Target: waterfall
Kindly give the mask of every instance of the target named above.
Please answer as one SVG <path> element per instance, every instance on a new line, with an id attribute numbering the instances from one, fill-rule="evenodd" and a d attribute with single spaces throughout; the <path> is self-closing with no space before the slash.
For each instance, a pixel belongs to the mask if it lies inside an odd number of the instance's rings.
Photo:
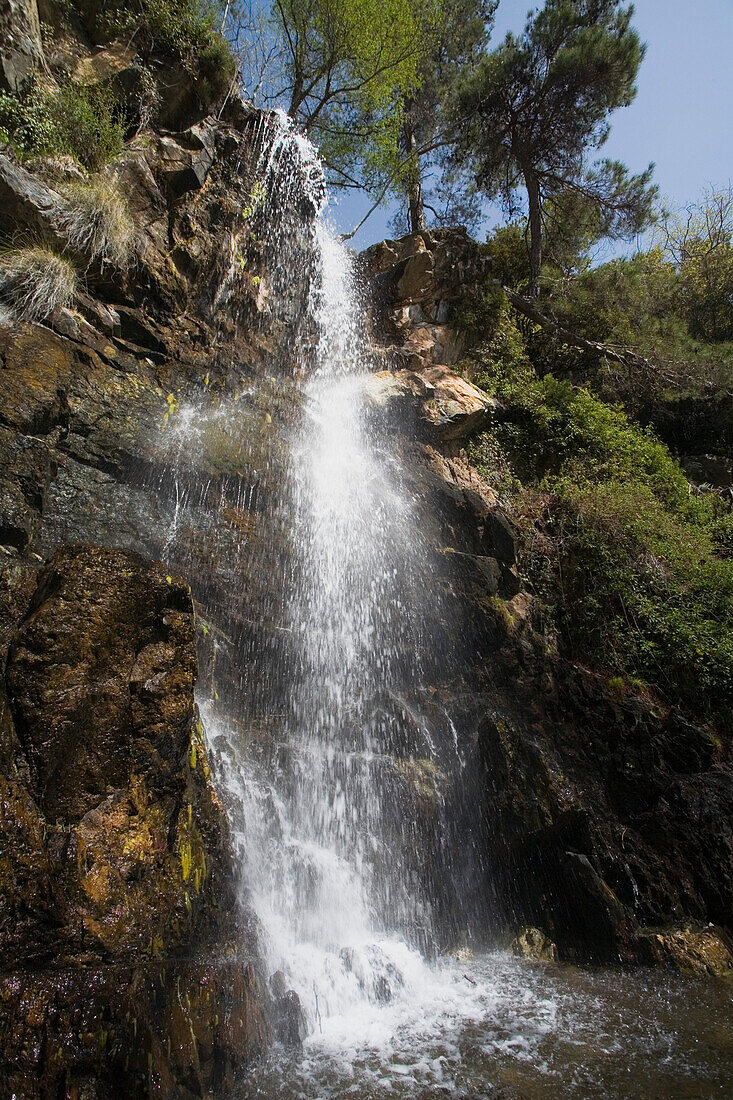
<path id="1" fill-rule="evenodd" d="M 202 703 L 209 738 L 218 749 L 216 764 L 228 791 L 243 860 L 243 886 L 260 922 L 268 965 L 297 990 L 311 1029 L 358 1000 L 388 1001 L 405 982 L 405 971 L 434 949 L 437 937 L 425 873 L 436 822 L 422 823 L 416 785 L 433 796 L 440 816 L 442 761 L 432 728 L 421 709 L 420 694 L 428 691 L 429 649 L 441 603 L 431 586 L 431 551 L 422 537 L 417 510 L 392 439 L 384 435 L 369 403 L 369 382 L 375 366 L 349 254 L 319 212 L 312 241 L 314 262 L 308 313 L 315 344 L 292 369 L 305 377 L 302 411 L 286 440 L 288 454 L 277 522 L 285 526 L 290 558 L 283 591 L 282 628 L 290 640 L 275 675 L 282 712 L 275 741 L 263 762 L 223 729 L 227 722 Z M 267 177 L 288 168 L 279 190 L 292 188 L 294 173 L 319 195 L 313 150 L 282 119 L 259 168 Z M 267 231 L 284 240 L 276 221 Z"/>
<path id="2" fill-rule="evenodd" d="M 234 1096 L 283 1100 L 337 1100 L 347 1095 L 413 1100 L 445 1094 L 464 1100 L 492 1096 L 631 1096 L 630 1080 L 652 1081 L 648 1096 L 688 1095 L 688 1060 L 712 1083 L 726 1077 L 697 1043 L 718 1011 L 683 984 L 529 965 L 498 951 L 471 951 L 471 921 L 484 929 L 488 921 L 465 900 L 488 877 L 473 853 L 466 791 L 471 787 L 470 700 L 461 712 L 460 614 L 431 547 L 436 542 L 405 440 L 383 416 L 375 399 L 373 355 L 350 255 L 328 228 L 323 179 L 315 152 L 284 116 L 261 116 L 249 143 L 253 188 L 252 214 L 225 258 L 216 302 L 222 316 L 220 357 L 239 308 L 245 243 L 255 242 L 262 266 L 244 272 L 245 291 L 259 278 L 266 313 L 242 318 L 268 349 L 267 369 L 231 362 L 226 389 L 177 408 L 164 435 L 174 476 L 166 554 L 170 567 L 191 578 L 201 612 L 200 706 L 217 786 L 229 814 L 246 910 L 256 915 L 258 946 L 278 1008 L 294 989 L 302 1010 L 303 1047 L 291 1056 L 282 1047 L 238 1084 Z M 474 764 L 477 785 L 488 779 Z"/>

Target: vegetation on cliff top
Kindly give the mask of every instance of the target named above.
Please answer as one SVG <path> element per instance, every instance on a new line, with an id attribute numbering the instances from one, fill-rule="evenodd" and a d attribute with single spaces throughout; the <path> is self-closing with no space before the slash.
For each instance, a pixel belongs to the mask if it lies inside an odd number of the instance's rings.
<path id="1" fill-rule="evenodd" d="M 488 286 L 460 321 L 480 341 L 467 366 L 474 381 L 506 404 L 508 419 L 473 442 L 470 457 L 502 494 L 522 533 L 521 567 L 525 583 L 538 598 L 546 626 L 567 656 L 654 685 L 668 700 L 723 723 L 733 715 L 733 517 L 729 492 L 693 489 L 680 464 L 650 428 L 633 421 L 643 410 L 651 421 L 691 396 L 718 402 L 733 391 L 733 346 L 711 342 L 712 334 L 727 331 L 718 298 L 727 249 L 707 251 L 701 241 L 691 254 L 677 259 L 659 245 L 628 260 L 615 260 L 546 291 L 543 307 L 572 327 L 606 341 L 631 343 L 660 362 L 659 373 L 614 367 L 600 356 L 568 348 L 513 312 L 494 285 Z M 501 229 L 486 247 L 505 277 L 520 284 L 530 276 L 517 234 Z M 704 344 L 692 335 L 708 315 L 715 318 Z M 714 255 L 715 277 L 706 280 L 698 266 Z M 673 415 L 665 424 L 672 437 L 684 429 Z"/>

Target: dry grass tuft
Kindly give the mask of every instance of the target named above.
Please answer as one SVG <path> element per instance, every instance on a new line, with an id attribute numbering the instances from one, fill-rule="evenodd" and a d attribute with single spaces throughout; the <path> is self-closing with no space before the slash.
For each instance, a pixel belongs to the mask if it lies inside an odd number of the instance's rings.
<path id="1" fill-rule="evenodd" d="M 130 264 L 136 250 L 136 237 L 135 226 L 125 199 L 113 183 L 96 177 L 88 183 L 72 182 L 63 187 L 62 198 L 56 213 L 56 220 L 60 230 L 67 239 L 70 249 L 88 258 L 89 262 L 96 260 L 105 261 L 124 271 Z"/>
<path id="2" fill-rule="evenodd" d="M 12 309 L 15 316 L 22 320 L 41 321 L 48 319 L 57 308 L 69 306 L 73 300 L 77 286 L 77 275 L 73 264 L 66 258 L 46 248 L 37 245 L 8 250 L 0 255 L 0 290 L 5 301 Z"/>

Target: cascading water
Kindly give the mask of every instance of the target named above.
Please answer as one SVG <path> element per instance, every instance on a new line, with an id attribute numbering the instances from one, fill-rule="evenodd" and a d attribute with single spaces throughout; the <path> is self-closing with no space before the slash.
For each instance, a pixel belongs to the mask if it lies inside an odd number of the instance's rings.
<path id="1" fill-rule="evenodd" d="M 440 601 L 430 589 L 430 559 L 396 455 L 377 447 L 369 416 L 368 383 L 373 366 L 348 254 L 319 217 L 313 241 L 316 269 L 310 298 L 316 348 L 309 358 L 303 413 L 289 440 L 288 474 L 283 489 L 289 523 L 290 563 L 282 627 L 290 636 L 286 689 L 277 748 L 264 767 L 238 752 L 218 759 L 232 803 L 240 807 L 245 888 L 263 926 L 263 939 L 271 969 L 281 971 L 298 992 L 310 1028 L 357 1002 L 389 1000 L 404 984 L 406 957 L 413 969 L 420 963 L 416 948 L 433 949 L 435 940 L 431 906 L 419 865 L 420 825 L 405 793 L 417 767 L 435 787 L 441 761 L 429 726 L 413 702 L 425 684 L 427 650 Z M 266 173 L 288 154 L 287 140 L 298 141 L 297 155 L 310 161 L 311 151 L 283 124 L 266 159 Z M 209 714 L 209 731 L 220 729 L 220 722 Z"/>
<path id="2" fill-rule="evenodd" d="M 679 1091 L 702 1020 L 690 1007 L 687 989 L 660 976 L 651 981 L 575 971 L 531 970 L 502 954 L 455 950 L 465 916 L 458 897 L 475 873 L 470 834 L 449 828 L 448 793 L 461 787 L 464 760 L 460 736 L 434 684 L 449 675 L 445 625 L 456 613 L 445 593 L 438 591 L 421 507 L 394 438 L 375 410 L 370 381 L 374 369 L 349 255 L 324 222 L 324 181 L 313 150 L 284 117 L 263 117 L 254 139 L 264 295 L 271 303 L 270 325 L 288 322 L 297 336 L 277 355 L 272 377 L 245 381 L 233 400 L 180 410 L 169 438 L 178 456 L 174 521 L 167 544 L 172 565 L 190 574 L 178 528 L 195 526 L 198 542 L 210 542 L 227 594 L 241 637 L 215 635 L 200 703 L 214 768 L 228 808 L 241 865 L 243 898 L 258 916 L 260 948 L 277 992 L 291 987 L 298 993 L 307 1035 L 301 1052 L 283 1052 L 240 1083 L 242 1096 L 270 1098 L 407 1097 L 705 1096 L 720 1095 L 730 1081 L 715 1067 L 715 1049 L 695 1051 L 696 1092 Z M 195 488 L 186 472 L 187 455 L 212 448 L 212 441 L 237 454 L 249 471 L 247 481 Z M 216 300 L 221 311 L 235 310 L 241 260 L 235 239 Z M 284 396 L 293 406 L 278 437 L 256 402 Z M 223 661 L 239 691 L 217 700 L 217 667 Z M 306 316 L 299 318 L 296 282 L 311 285 Z M 642 1066 L 646 1092 L 633 1091 Z M 307 216 L 293 225 L 292 210 L 303 207 Z"/>

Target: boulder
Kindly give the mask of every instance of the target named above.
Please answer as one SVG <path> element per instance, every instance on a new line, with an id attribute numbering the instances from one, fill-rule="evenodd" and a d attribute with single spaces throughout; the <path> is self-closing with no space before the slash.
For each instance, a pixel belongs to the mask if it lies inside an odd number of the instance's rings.
<path id="1" fill-rule="evenodd" d="M 129 67 L 136 55 L 137 50 L 134 44 L 126 40 L 119 40 L 100 50 L 91 55 L 80 58 L 74 71 L 73 78 L 76 83 L 88 86 L 109 80 Z"/>
<path id="2" fill-rule="evenodd" d="M 62 248 L 65 242 L 55 227 L 55 215 L 61 203 L 60 195 L 40 181 L 36 176 L 10 160 L 7 156 L 0 154 L 0 235 L 7 240 L 15 240 L 21 235 L 26 234 L 35 241 L 40 240 L 55 247 Z"/>
<path id="3" fill-rule="evenodd" d="M 666 966 L 680 973 L 693 976 L 711 976 L 733 980 L 733 942 L 724 930 L 713 925 L 705 927 L 687 925 L 675 928 L 643 929 L 637 938 L 638 952 L 642 961 Z"/>
<path id="4" fill-rule="evenodd" d="M 540 930 L 531 926 L 527 926 L 520 931 L 510 944 L 509 949 L 510 953 L 517 957 L 539 962 L 556 962 L 558 958 L 558 952 L 555 943 Z"/>
<path id="5" fill-rule="evenodd" d="M 179 134 L 158 136 L 155 142 L 156 174 L 163 180 L 168 191 L 174 200 L 180 198 L 185 192 L 201 189 L 214 162 L 215 152 L 215 143 L 213 129 L 206 122 L 202 122 Z"/>
<path id="6" fill-rule="evenodd" d="M 442 440 L 454 440 L 466 437 L 473 432 L 484 428 L 501 409 L 501 403 L 484 393 L 469 382 L 452 372 L 449 367 L 442 365 L 433 365 L 419 372 L 421 378 L 434 389 L 424 411 L 424 416 L 431 426 L 434 436 Z"/>
<path id="7" fill-rule="evenodd" d="M 436 441 L 458 440 L 486 425 L 502 408 L 500 403 L 442 365 L 424 366 L 421 361 L 419 370 L 380 371 L 369 377 L 366 383 L 366 397 L 370 405 L 387 413 L 398 422 L 419 421 L 425 435 Z"/>

